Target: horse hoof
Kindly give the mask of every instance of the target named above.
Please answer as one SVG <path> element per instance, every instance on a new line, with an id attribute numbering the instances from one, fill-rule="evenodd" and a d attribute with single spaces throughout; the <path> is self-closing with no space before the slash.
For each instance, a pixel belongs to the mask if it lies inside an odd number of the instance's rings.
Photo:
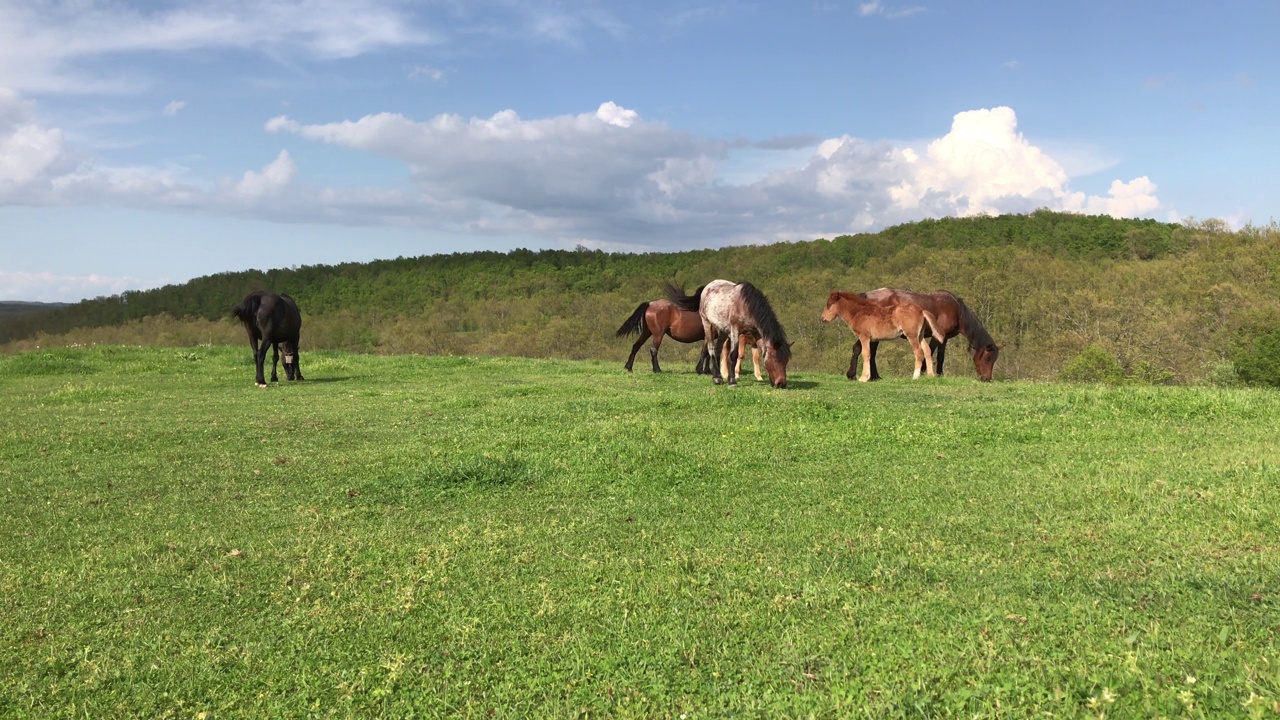
<path id="1" fill-rule="evenodd" d="M 713 384 L 718 385 L 722 384 L 723 380 L 722 379 L 717 377 L 713 377 Z"/>
<path id="2" fill-rule="evenodd" d="M 264 383 L 256 383 L 257 387 L 261 388 L 265 388 L 264 389 L 268 387 L 268 385 Z"/>

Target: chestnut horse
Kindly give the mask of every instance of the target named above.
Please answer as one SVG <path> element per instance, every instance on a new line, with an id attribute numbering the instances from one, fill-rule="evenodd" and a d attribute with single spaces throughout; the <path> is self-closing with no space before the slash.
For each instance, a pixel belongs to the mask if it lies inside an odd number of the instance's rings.
<path id="1" fill-rule="evenodd" d="M 877 302 L 911 302 L 934 314 L 939 332 L 933 334 L 930 344 L 932 350 L 936 350 L 935 370 L 939 376 L 943 375 L 947 341 L 959 334 L 963 334 L 968 343 L 978 377 L 983 381 L 991 381 L 995 363 L 1002 347 L 995 343 L 983 324 L 961 298 L 948 291 L 918 292 L 886 288 L 882 288 L 861 294 L 868 299 Z M 846 375 L 850 380 L 855 377 L 858 356 L 862 349 L 859 342 L 854 342 L 850 365 Z M 870 346 L 871 380 L 880 379 L 875 359 L 879 341 L 873 341 Z"/>
<path id="2" fill-rule="evenodd" d="M 736 284 L 726 280 L 715 280 L 697 289 L 693 295 L 685 295 L 683 290 L 668 284 L 666 289 L 670 299 L 684 309 L 699 312 L 711 357 L 714 384 L 719 384 L 725 379 L 731 387 L 737 384 L 736 366 L 740 355 L 742 339 L 746 334 L 754 335 L 765 360 L 765 368 L 773 388 L 786 388 L 786 368 L 791 356 L 791 346 L 782 327 L 764 294 L 748 282 Z M 728 378 L 723 378 L 719 359 L 726 350 L 728 354 L 728 365 L 723 373 Z"/>
<path id="3" fill-rule="evenodd" d="M 821 317 L 822 321 L 828 323 L 838 317 L 845 321 L 858 338 L 866 354 L 863 373 L 859 380 L 865 382 L 871 381 L 870 354 L 870 344 L 875 341 L 906 337 L 915 357 L 913 378 L 920 378 L 922 364 L 927 365 L 928 376 L 934 376 L 934 367 L 928 340 L 924 333 L 926 326 L 937 334 L 934 314 L 911 302 L 879 303 L 868 300 L 859 294 L 834 291 L 830 294 Z"/>
<path id="4" fill-rule="evenodd" d="M 677 341 L 687 343 L 703 341 L 705 337 L 701 318 L 698 313 L 684 309 L 669 300 L 659 299 L 641 303 L 616 332 L 617 338 L 638 332 L 639 338 L 634 344 L 624 367 L 628 372 L 632 371 L 635 357 L 646 340 L 654 338 L 650 349 L 653 372 L 661 372 L 658 361 L 658 350 L 665 335 Z M 744 344 L 751 344 L 755 378 L 761 379 L 759 353 L 754 336 L 744 336 Z M 694 371 L 699 374 L 710 374 L 709 355 L 704 344 Z M 741 361 L 740 357 L 734 373 L 740 372 Z"/>
<path id="5" fill-rule="evenodd" d="M 271 382 L 278 382 L 277 367 L 280 351 L 283 350 L 285 371 L 288 380 L 304 380 L 299 363 L 299 339 L 302 320 L 297 304 L 290 295 L 256 291 L 248 295 L 232 309 L 232 315 L 244 324 L 254 356 L 257 386 L 267 388 L 264 372 L 265 357 L 269 346 L 272 353 Z"/>

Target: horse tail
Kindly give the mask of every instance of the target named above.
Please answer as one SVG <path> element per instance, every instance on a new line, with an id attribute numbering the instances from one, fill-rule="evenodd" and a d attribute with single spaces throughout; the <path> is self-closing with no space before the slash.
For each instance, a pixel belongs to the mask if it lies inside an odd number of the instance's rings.
<path id="1" fill-rule="evenodd" d="M 261 303 L 262 295 L 262 291 L 256 291 L 248 295 L 239 303 L 232 308 L 231 315 L 242 323 L 246 329 L 252 331 L 257 311 Z"/>
<path id="2" fill-rule="evenodd" d="M 700 308 L 700 299 L 705 286 L 699 286 L 692 295 L 685 295 L 683 289 L 676 286 L 669 282 L 664 285 L 665 293 L 672 302 L 684 309 L 693 312 L 698 312 Z"/>
<path id="3" fill-rule="evenodd" d="M 632 334 L 639 334 L 643 325 L 645 314 L 650 304 L 648 301 L 641 303 L 627 320 L 620 326 L 616 332 L 616 337 L 621 337 Z"/>
<path id="4" fill-rule="evenodd" d="M 935 338 L 940 342 L 945 341 L 945 334 L 939 331 L 936 320 L 936 316 L 931 312 L 922 308 L 921 309 L 922 314 L 928 325 L 932 335 Z"/>

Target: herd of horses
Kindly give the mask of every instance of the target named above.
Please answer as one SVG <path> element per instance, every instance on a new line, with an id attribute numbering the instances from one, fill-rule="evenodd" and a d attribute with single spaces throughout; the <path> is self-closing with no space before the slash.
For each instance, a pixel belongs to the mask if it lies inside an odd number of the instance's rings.
<path id="1" fill-rule="evenodd" d="M 616 337 L 639 334 L 624 367 L 632 372 L 635 357 L 645 342 L 652 339 L 650 350 L 653 372 L 660 372 L 657 353 L 665 336 L 684 343 L 704 343 L 695 371 L 712 375 L 714 384 L 737 385 L 743 351 L 751 347 L 755 378 L 762 381 L 761 362 L 773 388 L 786 388 L 786 370 L 793 349 L 765 294 L 749 282 L 736 283 L 718 278 L 689 294 L 669 283 L 665 287 L 666 298 L 642 302 L 616 332 Z M 831 291 L 820 318 L 825 323 L 841 318 L 856 336 L 846 377 L 866 382 L 879 378 L 875 357 L 880 341 L 906 338 L 914 356 L 914 377 L 942 375 L 947 341 L 960 334 L 966 337 L 979 379 L 990 382 L 1000 348 L 961 297 L 947 291 L 925 293 L 883 288 L 863 293 Z M 255 290 L 232 309 L 232 316 L 244 324 L 254 356 L 257 386 L 266 388 L 265 359 L 268 348 L 272 352 L 271 382 L 278 382 L 277 364 L 282 353 L 287 380 L 303 380 L 298 351 L 302 320 L 296 301 L 288 295 Z M 860 354 L 864 360 L 861 374 L 855 371 Z"/>
<path id="2" fill-rule="evenodd" d="M 624 367 L 631 372 L 636 355 L 647 339 L 652 338 L 650 353 L 654 372 L 659 372 L 658 351 L 665 336 L 687 343 L 705 343 L 695 372 L 712 374 L 714 383 L 736 384 L 743 348 L 751 345 L 757 380 L 761 379 L 758 360 L 762 355 L 772 387 L 786 387 L 786 367 L 792 348 L 766 297 L 751 284 L 716 280 L 686 296 L 682 289 L 667 284 L 665 298 L 641 303 L 616 332 L 617 337 L 639 334 Z M 947 341 L 962 334 L 968 342 L 979 379 L 990 382 L 1000 349 L 979 319 L 960 297 L 946 290 L 927 293 L 883 288 L 863 293 L 835 291 L 829 295 L 821 317 L 824 323 L 841 318 L 856 336 L 846 377 L 864 382 L 879 379 L 875 357 L 880 341 L 906 338 L 914 355 L 914 378 L 921 376 L 922 365 L 928 375 L 942 375 Z M 859 355 L 864 359 L 862 373 L 856 372 Z"/>

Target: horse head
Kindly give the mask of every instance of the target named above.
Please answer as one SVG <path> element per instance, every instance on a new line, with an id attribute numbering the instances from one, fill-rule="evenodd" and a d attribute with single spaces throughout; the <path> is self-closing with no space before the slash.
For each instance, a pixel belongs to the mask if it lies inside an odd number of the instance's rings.
<path id="1" fill-rule="evenodd" d="M 829 323 L 838 316 L 838 301 L 841 295 L 837 290 L 830 293 L 820 319 L 825 323 Z"/>
<path id="2" fill-rule="evenodd" d="M 974 360 L 975 368 L 980 380 L 988 382 L 992 381 L 992 376 L 995 364 L 998 358 L 1001 346 L 992 344 L 978 349 L 974 353 Z"/>
<path id="3" fill-rule="evenodd" d="M 763 340 L 759 342 L 763 349 L 766 371 L 769 377 L 772 387 L 779 389 L 786 388 L 786 370 L 791 354 L 791 348 L 794 343 L 770 340 Z"/>

